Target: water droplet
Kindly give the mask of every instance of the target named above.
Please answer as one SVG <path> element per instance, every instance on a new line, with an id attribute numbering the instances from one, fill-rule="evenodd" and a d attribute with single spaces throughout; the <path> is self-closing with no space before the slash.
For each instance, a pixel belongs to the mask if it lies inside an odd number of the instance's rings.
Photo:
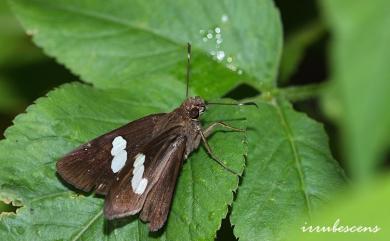
<path id="1" fill-rule="evenodd" d="M 240 75 L 242 75 L 243 72 L 240 68 L 240 71 L 239 69 L 237 73 Z"/>
<path id="2" fill-rule="evenodd" d="M 237 71 L 237 68 L 234 64 L 230 63 L 226 65 L 227 67 L 228 68 L 233 71 Z"/>
<path id="3" fill-rule="evenodd" d="M 233 61 L 232 57 L 229 56 L 227 59 L 227 62 L 230 63 Z"/>
<path id="4" fill-rule="evenodd" d="M 212 39 L 213 38 L 213 34 L 212 33 L 208 33 L 207 36 L 208 39 Z"/>
<path id="5" fill-rule="evenodd" d="M 223 39 L 217 39 L 216 41 L 217 45 L 220 45 L 223 41 Z"/>
<path id="6" fill-rule="evenodd" d="M 208 40 L 208 38 L 207 37 L 203 37 L 203 42 L 207 42 Z"/>
<path id="7" fill-rule="evenodd" d="M 214 36 L 218 39 L 219 39 L 223 36 L 219 33 Z"/>
<path id="8" fill-rule="evenodd" d="M 204 33 L 205 35 L 205 30 L 201 29 L 200 28 L 199 33 L 203 35 Z"/>
<path id="9" fill-rule="evenodd" d="M 32 36 L 36 35 L 38 32 L 38 30 L 36 29 L 28 29 L 26 32 L 27 35 Z"/>
<path id="10" fill-rule="evenodd" d="M 217 33 L 217 34 L 221 32 L 221 29 L 218 27 L 215 28 L 215 33 Z"/>
<path id="11" fill-rule="evenodd" d="M 225 52 L 223 51 L 217 51 L 216 56 L 219 61 L 222 61 L 225 57 Z"/>
<path id="12" fill-rule="evenodd" d="M 221 18 L 221 21 L 225 23 L 226 22 L 229 20 L 228 16 L 225 14 L 223 14 Z"/>

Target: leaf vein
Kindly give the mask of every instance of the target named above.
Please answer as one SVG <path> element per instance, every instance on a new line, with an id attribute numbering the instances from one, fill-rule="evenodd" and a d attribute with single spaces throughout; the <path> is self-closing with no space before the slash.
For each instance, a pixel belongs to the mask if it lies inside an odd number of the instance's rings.
<path id="1" fill-rule="evenodd" d="M 288 123 L 286 116 L 284 112 L 280 106 L 279 102 L 276 99 L 274 107 L 275 106 L 282 125 L 288 141 L 290 145 L 291 151 L 292 151 L 296 169 L 298 173 L 302 191 L 304 196 L 307 212 L 309 218 L 311 218 L 312 210 L 308 192 L 307 192 L 305 179 L 303 170 L 302 165 L 302 161 L 300 156 L 298 152 L 298 148 L 291 129 Z"/>
<path id="2" fill-rule="evenodd" d="M 79 239 L 88 229 L 101 215 L 102 217 L 103 211 L 102 209 L 101 211 L 100 211 L 88 221 L 84 227 L 75 235 L 73 239 L 70 240 L 75 241 Z"/>
<path id="3" fill-rule="evenodd" d="M 69 194 L 73 192 L 71 191 L 62 191 L 60 192 L 52 193 L 45 195 L 43 195 L 34 199 L 29 202 L 31 203 L 35 203 L 33 202 L 41 201 L 46 199 L 57 198 L 55 197 L 65 196 L 65 194 Z"/>

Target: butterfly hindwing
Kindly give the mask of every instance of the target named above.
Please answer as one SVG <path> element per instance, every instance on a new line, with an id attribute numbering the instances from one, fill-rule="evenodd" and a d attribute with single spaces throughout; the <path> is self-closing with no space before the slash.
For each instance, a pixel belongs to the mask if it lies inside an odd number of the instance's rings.
<path id="1" fill-rule="evenodd" d="M 185 137 L 179 135 L 175 129 L 162 134 L 143 147 L 141 154 L 145 155 L 143 178 L 147 179 L 147 185 L 145 189 L 142 193 L 136 193 L 132 186 L 133 173 L 134 167 L 129 167 L 121 173 L 117 182 L 111 189 L 106 197 L 104 210 L 105 216 L 109 219 L 118 218 L 135 214 L 141 211 L 141 219 L 150 222 L 151 230 L 156 230 L 163 225 L 169 212 L 172 197 L 176 182 L 183 159 L 186 143 Z"/>
<path id="2" fill-rule="evenodd" d="M 149 223 L 149 227 L 151 231 L 156 231 L 161 228 L 164 224 L 168 216 L 175 188 L 182 164 L 183 164 L 183 158 L 186 146 L 185 144 L 186 140 L 183 138 L 178 138 L 175 143 L 176 147 L 174 151 L 170 151 L 166 156 L 167 159 L 166 164 L 159 177 L 156 183 L 152 188 L 148 195 L 143 207 L 142 211 L 140 215 L 141 220 Z"/>
<path id="3" fill-rule="evenodd" d="M 136 151 L 137 147 L 149 142 L 156 134 L 156 124 L 168 115 L 162 113 L 147 116 L 129 123 L 119 128 L 101 136 L 87 143 L 82 145 L 75 150 L 65 156 L 57 162 L 57 171 L 63 179 L 77 188 L 82 190 L 88 192 L 94 189 L 96 193 L 106 195 L 113 181 L 116 179 L 117 175 L 111 168 L 111 163 L 113 159 L 111 152 L 113 141 L 116 137 L 121 136 L 126 140 L 126 148 L 128 156 L 134 155 Z"/>

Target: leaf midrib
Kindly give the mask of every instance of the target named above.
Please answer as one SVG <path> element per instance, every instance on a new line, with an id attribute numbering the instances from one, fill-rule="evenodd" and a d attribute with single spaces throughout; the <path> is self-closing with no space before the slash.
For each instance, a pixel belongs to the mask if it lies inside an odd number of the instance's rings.
<path id="1" fill-rule="evenodd" d="M 274 106 L 276 107 L 277 111 L 279 117 L 288 141 L 292 151 L 295 164 L 295 167 L 298 173 L 299 179 L 301 186 L 300 186 L 302 191 L 304 195 L 305 203 L 307 211 L 307 214 L 309 218 L 310 219 L 312 215 L 312 209 L 306 184 L 303 170 L 302 165 L 302 161 L 299 154 L 298 153 L 297 145 L 294 137 L 290 127 L 287 120 L 286 116 L 283 110 L 280 105 L 279 101 L 275 99 Z"/>

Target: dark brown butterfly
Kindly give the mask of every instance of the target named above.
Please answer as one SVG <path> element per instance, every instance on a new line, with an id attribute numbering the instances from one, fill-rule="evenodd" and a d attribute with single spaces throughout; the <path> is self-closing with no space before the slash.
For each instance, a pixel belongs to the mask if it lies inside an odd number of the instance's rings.
<path id="1" fill-rule="evenodd" d="M 57 171 L 64 180 L 77 188 L 87 192 L 94 190 L 97 194 L 105 195 L 104 215 L 108 219 L 119 218 L 140 213 L 140 219 L 149 223 L 150 231 L 156 231 L 162 227 L 166 221 L 170 208 L 177 179 L 184 161 L 192 151 L 198 147 L 202 140 L 205 145 L 206 149 L 212 157 L 222 165 L 221 161 L 214 156 L 206 140 L 215 127 L 219 125 L 233 130 L 242 131 L 220 122 L 214 123 L 203 129 L 199 120 L 200 115 L 206 110 L 206 103 L 201 97 L 189 97 L 176 109 L 169 113 L 153 114 L 131 122 L 126 125 L 101 136 L 82 145 L 61 159 L 57 163 Z M 188 45 L 188 64 L 190 61 L 190 45 Z M 187 72 L 187 82 L 188 80 L 189 66 Z"/>

